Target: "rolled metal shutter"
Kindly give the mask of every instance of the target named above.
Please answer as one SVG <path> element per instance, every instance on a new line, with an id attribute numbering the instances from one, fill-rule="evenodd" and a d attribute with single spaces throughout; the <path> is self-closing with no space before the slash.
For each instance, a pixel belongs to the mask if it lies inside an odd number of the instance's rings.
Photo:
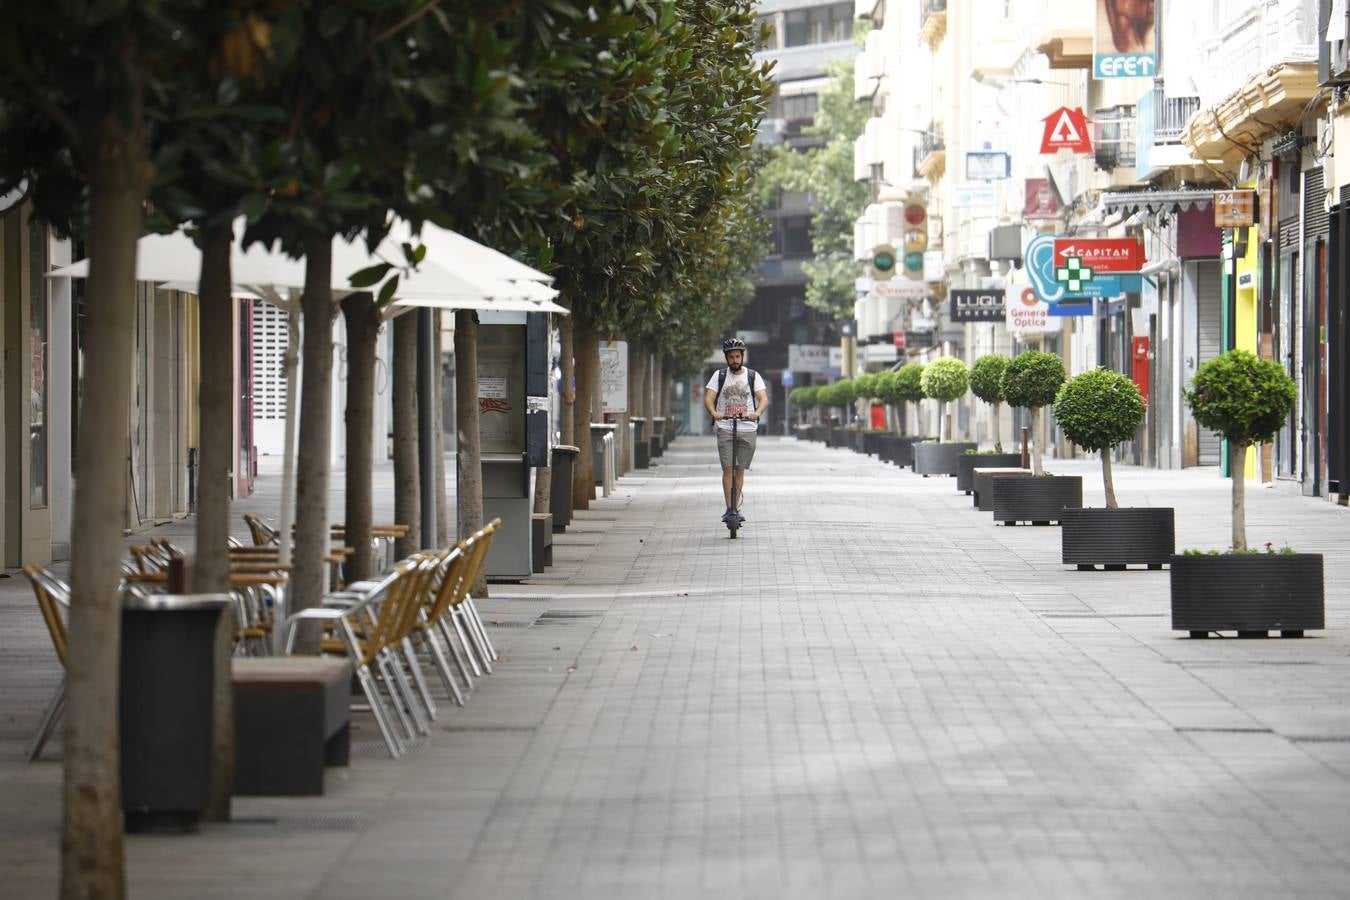
<path id="1" fill-rule="evenodd" d="M 1198 366 L 1222 353 L 1222 324 L 1221 263 L 1216 260 L 1200 262 L 1197 267 L 1197 302 Z M 1197 425 L 1198 464 L 1218 466 L 1221 461 L 1221 439 L 1217 434 Z"/>

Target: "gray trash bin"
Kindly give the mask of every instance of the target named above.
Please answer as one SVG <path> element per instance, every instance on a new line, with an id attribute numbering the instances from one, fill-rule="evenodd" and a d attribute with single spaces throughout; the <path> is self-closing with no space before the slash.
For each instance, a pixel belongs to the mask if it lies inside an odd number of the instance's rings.
<path id="1" fill-rule="evenodd" d="M 577 447 L 568 445 L 555 445 L 552 449 L 550 508 L 553 516 L 553 531 L 558 532 L 564 531 L 571 521 L 573 512 L 572 497 L 573 469 L 581 450 Z"/>
<path id="2" fill-rule="evenodd" d="M 221 614 L 230 601 L 226 594 L 153 594 L 127 597 L 123 601 L 119 709 L 122 792 L 125 831 L 135 833 L 196 831 L 208 799 L 212 756 L 215 633 Z"/>

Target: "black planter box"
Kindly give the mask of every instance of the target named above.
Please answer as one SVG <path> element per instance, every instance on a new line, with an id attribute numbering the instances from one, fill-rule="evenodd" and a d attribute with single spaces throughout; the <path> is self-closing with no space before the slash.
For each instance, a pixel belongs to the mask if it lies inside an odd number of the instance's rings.
<path id="1" fill-rule="evenodd" d="M 863 451 L 868 455 L 874 455 L 880 458 L 882 441 L 890 436 L 883 432 L 871 431 L 862 433 Z"/>
<path id="2" fill-rule="evenodd" d="M 991 491 L 993 519 L 1009 525 L 1025 522 L 1041 525 L 1060 521 L 1065 508 L 1082 508 L 1082 476 L 1034 476 L 1027 478 L 993 478 Z"/>
<path id="3" fill-rule="evenodd" d="M 1175 551 L 1174 508 L 1097 508 L 1065 509 L 1060 518 L 1062 542 L 1062 563 L 1088 569 L 1101 565 L 1110 568 L 1122 568 L 1131 564 L 1146 565 L 1151 569 L 1158 569 L 1169 561 Z"/>
<path id="4" fill-rule="evenodd" d="M 915 473 L 926 476 L 933 475 L 955 475 L 957 471 L 957 460 L 969 450 L 977 449 L 977 444 L 970 442 L 921 442 L 913 445 L 913 461 Z"/>
<path id="5" fill-rule="evenodd" d="M 914 445 L 930 440 L 928 436 L 917 436 L 906 435 L 896 438 L 895 451 L 893 461 L 896 465 L 906 468 L 912 468 L 914 462 L 913 451 Z"/>
<path id="6" fill-rule="evenodd" d="M 973 468 L 996 468 L 1021 467 L 1021 456 L 1017 453 L 1003 453 L 985 454 L 965 453 L 957 458 L 956 488 L 968 495 L 973 492 Z"/>
<path id="7" fill-rule="evenodd" d="M 1321 554 L 1259 554 L 1173 555 L 1170 559 L 1172 630 L 1188 631 L 1191 637 L 1204 637 L 1215 631 L 1236 631 L 1239 636 L 1264 636 L 1274 630 L 1288 637 L 1301 637 L 1305 630 L 1324 628 L 1324 599 L 1323 558 Z"/>
<path id="8" fill-rule="evenodd" d="M 1031 470 L 1018 467 L 1011 467 L 1004 469 L 985 469 L 977 465 L 973 471 L 972 484 L 972 496 L 973 504 L 979 511 L 988 512 L 992 511 L 993 505 L 992 482 L 993 478 L 1012 477 L 1032 477 Z"/>
<path id="9" fill-rule="evenodd" d="M 827 446 L 837 448 L 849 446 L 850 436 L 850 432 L 841 427 L 831 426 L 829 429 L 827 439 Z"/>
<path id="10" fill-rule="evenodd" d="M 851 449 L 858 453 L 865 453 L 865 443 L 866 433 L 860 429 L 856 429 L 849 432 L 849 445 Z"/>

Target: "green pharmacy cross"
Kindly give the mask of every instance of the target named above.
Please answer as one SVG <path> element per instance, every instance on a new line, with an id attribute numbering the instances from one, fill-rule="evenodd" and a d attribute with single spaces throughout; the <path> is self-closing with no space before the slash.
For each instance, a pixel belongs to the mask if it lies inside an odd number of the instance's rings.
<path id="1" fill-rule="evenodd" d="M 1056 281 L 1066 285 L 1068 291 L 1075 293 L 1082 290 L 1083 284 L 1093 280 L 1093 269 L 1089 267 L 1083 267 L 1080 256 L 1067 256 L 1065 260 L 1065 266 L 1055 268 L 1055 277 Z"/>

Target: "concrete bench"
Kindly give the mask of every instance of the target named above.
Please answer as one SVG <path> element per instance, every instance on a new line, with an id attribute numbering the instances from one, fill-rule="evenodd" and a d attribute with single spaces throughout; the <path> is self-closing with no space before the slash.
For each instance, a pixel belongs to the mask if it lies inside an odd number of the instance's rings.
<path id="1" fill-rule="evenodd" d="M 552 538 L 554 530 L 552 513 L 532 513 L 531 551 L 532 561 L 532 570 L 535 574 L 544 572 L 546 567 L 553 565 L 553 549 Z"/>
<path id="2" fill-rule="evenodd" d="M 258 657 L 231 659 L 236 748 L 234 791 L 238 795 L 318 795 L 324 792 L 324 766 L 349 764 L 352 665 L 347 660 L 328 657 Z"/>

